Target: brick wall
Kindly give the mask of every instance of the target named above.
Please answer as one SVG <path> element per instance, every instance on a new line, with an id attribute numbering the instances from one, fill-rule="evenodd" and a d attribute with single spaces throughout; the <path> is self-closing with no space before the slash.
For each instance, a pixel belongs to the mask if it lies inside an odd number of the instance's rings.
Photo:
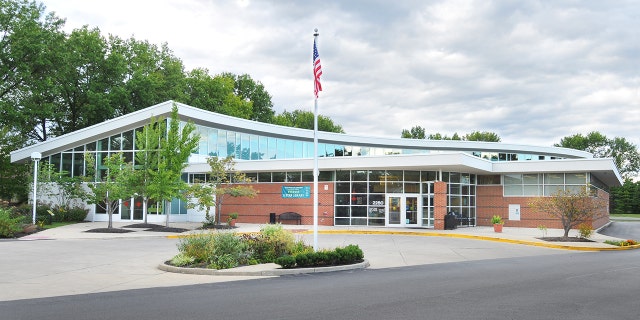
<path id="1" fill-rule="evenodd" d="M 434 204 L 433 202 L 434 210 L 434 229 L 439 230 L 444 230 L 444 219 L 447 212 L 447 183 L 440 181 L 436 181 L 438 182 L 434 182 Z"/>
<path id="2" fill-rule="evenodd" d="M 477 212 L 477 225 L 483 226 L 487 226 L 491 225 L 491 219 L 493 215 L 500 215 L 505 222 L 504 226 L 509 227 L 517 227 L 536 228 L 541 225 L 543 225 L 548 228 L 562 228 L 562 224 L 560 220 L 552 217 L 545 213 L 535 211 L 530 208 L 528 202 L 533 198 L 529 197 L 503 197 L 503 191 L 502 186 L 477 186 L 476 192 Z M 606 200 L 606 205 L 602 212 L 598 214 L 599 218 L 590 222 L 594 230 L 606 224 L 609 220 L 609 214 L 608 210 L 609 194 L 599 189 L 598 196 Z M 520 216 L 521 221 L 509 221 L 509 204 L 519 204 L 521 213 Z"/>
<path id="3" fill-rule="evenodd" d="M 252 184 L 252 187 L 259 192 L 255 198 L 236 198 L 228 197 L 223 201 L 222 210 L 222 221 L 226 221 L 228 214 L 236 211 L 239 215 L 237 222 L 242 223 L 269 223 L 269 214 L 272 213 L 280 214 L 284 212 L 296 212 L 302 215 L 302 224 L 313 225 L 313 182 L 310 183 L 264 183 Z M 318 225 L 333 225 L 334 211 L 334 183 L 319 182 L 318 201 Z M 311 189 L 311 198 L 306 198 L 296 199 L 282 198 L 282 186 L 309 186 Z"/>

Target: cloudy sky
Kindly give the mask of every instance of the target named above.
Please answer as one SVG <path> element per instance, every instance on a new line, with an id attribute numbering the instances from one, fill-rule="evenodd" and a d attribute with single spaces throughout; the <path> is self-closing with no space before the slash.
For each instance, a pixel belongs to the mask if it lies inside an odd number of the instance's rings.
<path id="1" fill-rule="evenodd" d="M 264 84 L 272 98 L 276 112 L 299 109 L 312 111 L 314 102 L 311 61 L 314 27 L 319 29 L 318 45 L 323 69 L 323 89 L 319 101 L 320 113 L 331 118 L 349 134 L 398 138 L 403 130 L 419 125 L 426 128 L 427 133 L 462 134 L 477 130 L 497 132 L 503 142 L 549 146 L 568 135 L 598 131 L 610 137 L 621 136 L 640 146 L 640 18 L 640 4 L 636 1 L 501 1 L 353 0 L 349 1 L 165 0 L 41 0 L 50 11 L 67 20 L 66 31 L 86 25 L 99 28 L 103 33 L 145 40 L 158 44 L 166 42 L 189 70 L 197 67 L 208 68 L 213 75 L 223 72 L 246 73 Z"/>

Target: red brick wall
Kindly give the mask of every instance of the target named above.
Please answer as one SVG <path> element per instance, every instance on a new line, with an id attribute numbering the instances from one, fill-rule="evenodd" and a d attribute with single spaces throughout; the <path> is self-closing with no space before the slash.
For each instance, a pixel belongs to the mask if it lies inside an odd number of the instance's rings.
<path id="1" fill-rule="evenodd" d="M 296 212 L 302 215 L 302 224 L 313 225 L 313 182 L 310 183 L 262 183 L 252 184 L 252 186 L 258 193 L 255 198 L 238 198 L 228 197 L 223 201 L 222 210 L 222 221 L 226 221 L 228 214 L 236 211 L 239 215 L 237 222 L 242 223 L 269 223 L 269 214 L 272 213 L 280 214 L 284 212 Z M 333 225 L 334 211 L 334 183 L 319 182 L 318 201 L 318 225 Z M 311 198 L 296 199 L 282 198 L 282 186 L 310 186 L 311 190 Z"/>
<path id="2" fill-rule="evenodd" d="M 434 182 L 434 229 L 439 230 L 444 230 L 444 219 L 447 212 L 447 183 L 440 181 Z"/>
<path id="3" fill-rule="evenodd" d="M 529 197 L 503 197 L 503 191 L 502 186 L 477 186 L 476 197 L 477 219 L 477 225 L 483 226 L 487 226 L 491 225 L 491 219 L 493 215 L 500 215 L 505 222 L 504 226 L 511 227 L 517 227 L 536 228 L 542 225 L 548 228 L 562 228 L 562 224 L 560 220 L 552 217 L 545 213 L 535 211 L 530 208 L 528 202 L 533 198 Z M 608 193 L 600 190 L 597 195 L 606 200 L 606 208 L 598 215 L 601 217 L 592 222 L 593 229 L 597 229 L 605 224 L 609 221 L 608 206 L 609 197 Z M 521 221 L 510 221 L 508 208 L 510 204 L 519 204 L 521 212 L 520 217 Z"/>

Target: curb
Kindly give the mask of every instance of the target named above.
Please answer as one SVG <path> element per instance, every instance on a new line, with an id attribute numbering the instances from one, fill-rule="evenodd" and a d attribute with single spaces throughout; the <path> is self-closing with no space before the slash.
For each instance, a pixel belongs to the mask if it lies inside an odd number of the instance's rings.
<path id="1" fill-rule="evenodd" d="M 596 247 L 576 246 L 523 240 L 484 236 L 480 236 L 464 234 L 425 232 L 399 231 L 382 231 L 372 230 L 368 231 L 350 230 L 340 231 L 336 230 L 330 231 L 320 231 L 317 233 L 326 234 L 375 234 L 396 235 L 419 236 L 424 236 L 445 237 L 471 239 L 489 241 L 526 245 L 551 248 L 568 250 L 583 251 L 614 251 L 625 250 L 640 249 L 640 245 L 627 246 L 623 247 L 614 246 L 610 247 Z M 310 234 L 312 231 L 306 231 L 301 234 Z"/>
<path id="2" fill-rule="evenodd" d="M 296 274 L 306 274 L 332 272 L 341 271 L 363 269 L 369 267 L 369 262 L 365 259 L 363 262 L 347 265 L 325 267 L 311 268 L 281 269 L 274 268 L 274 269 L 250 271 L 242 271 L 235 269 L 226 269 L 220 270 L 200 268 L 188 268 L 171 266 L 164 263 L 158 265 L 158 269 L 163 271 L 175 273 L 220 276 L 276 276 Z"/>
<path id="3" fill-rule="evenodd" d="M 640 249 L 640 245 L 624 246 L 598 247 L 580 246 L 543 242 L 495 237 L 453 233 L 446 233 L 423 231 L 419 232 L 413 231 L 391 231 L 369 230 L 326 230 L 317 232 L 320 234 L 346 234 L 385 235 L 423 236 L 426 237 L 443 237 L 469 239 L 488 241 L 516 244 L 550 248 L 577 251 L 614 251 Z M 182 235 L 168 235 L 167 238 L 176 239 L 187 237 L 191 235 Z M 312 230 L 308 230 L 297 233 L 300 234 L 311 234 Z"/>

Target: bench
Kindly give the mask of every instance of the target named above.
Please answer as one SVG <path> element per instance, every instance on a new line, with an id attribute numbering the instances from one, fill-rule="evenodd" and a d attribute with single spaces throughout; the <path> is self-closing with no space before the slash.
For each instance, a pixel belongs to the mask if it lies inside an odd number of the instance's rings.
<path id="1" fill-rule="evenodd" d="M 287 212 L 280 214 L 278 217 L 278 222 L 280 223 L 284 221 L 296 221 L 299 226 L 301 223 L 301 219 L 302 219 L 301 215 L 295 212 Z"/>

